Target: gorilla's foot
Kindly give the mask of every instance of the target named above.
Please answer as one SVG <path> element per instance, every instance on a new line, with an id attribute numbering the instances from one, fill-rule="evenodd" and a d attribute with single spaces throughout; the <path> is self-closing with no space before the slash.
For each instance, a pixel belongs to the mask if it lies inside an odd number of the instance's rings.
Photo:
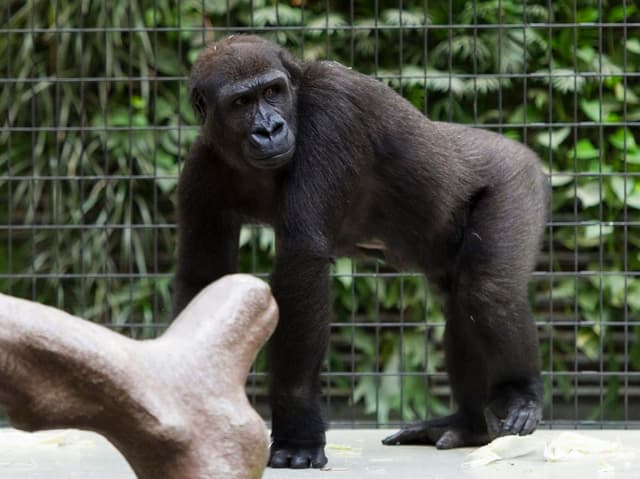
<path id="1" fill-rule="evenodd" d="M 314 446 L 294 446 L 274 441 L 271 446 L 270 453 L 269 466 L 273 468 L 290 468 L 294 469 L 315 468 L 322 468 L 327 464 L 328 460 L 324 451 L 324 445 Z"/>
<path id="2" fill-rule="evenodd" d="M 244 390 L 247 374 L 257 352 L 273 331 L 277 320 L 277 307 L 267 284 L 251 276 L 234 275 L 223 278 L 209 286 L 193 299 L 162 337 L 148 341 L 134 341 L 95 324 L 36 303 L 0 294 L 0 400 L 15 427 L 29 431 L 70 427 L 100 432 L 118 448 L 140 479 L 171 479 L 223 477 L 230 479 L 258 479 L 267 464 L 268 436 L 265 424 L 248 402 Z"/>
<path id="3" fill-rule="evenodd" d="M 421 422 L 400 431 L 384 439 L 382 443 L 386 445 L 434 445 L 439 449 L 448 449 L 460 447 L 484 445 L 489 442 L 490 438 L 486 431 L 478 431 L 473 429 L 470 422 L 464 415 L 459 412 L 449 416 Z"/>

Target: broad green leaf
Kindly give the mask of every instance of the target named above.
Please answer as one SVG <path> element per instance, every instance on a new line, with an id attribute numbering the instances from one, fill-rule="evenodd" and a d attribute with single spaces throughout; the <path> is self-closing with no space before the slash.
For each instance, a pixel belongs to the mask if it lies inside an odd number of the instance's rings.
<path id="1" fill-rule="evenodd" d="M 614 93 L 617 101 L 621 102 L 625 102 L 629 105 L 638 103 L 638 97 L 631 88 L 625 88 L 624 84 L 621 82 L 615 84 L 614 89 Z"/>
<path id="2" fill-rule="evenodd" d="M 549 99 L 549 93 L 545 90 L 537 88 L 531 88 L 528 93 L 528 97 L 534 101 L 535 106 L 538 110 L 542 110 L 548 103 Z"/>
<path id="3" fill-rule="evenodd" d="M 613 231 L 613 227 L 608 225 L 598 224 L 593 224 L 591 225 L 587 225 L 584 229 L 584 233 L 582 237 L 587 240 L 598 239 L 604 236 L 611 234 Z"/>
<path id="4" fill-rule="evenodd" d="M 261 228 L 258 233 L 258 245 L 261 251 L 269 251 L 273 254 L 275 251 L 275 231 L 271 228 Z"/>
<path id="5" fill-rule="evenodd" d="M 572 183 L 574 179 L 571 174 L 561 174 L 564 173 L 569 173 L 567 172 L 555 171 L 549 172 L 547 169 L 547 175 L 549 176 L 552 187 L 558 187 L 566 185 Z"/>
<path id="6" fill-rule="evenodd" d="M 582 247 L 587 248 L 596 247 L 605 242 L 607 237 L 613 233 L 613 227 L 608 225 L 596 224 L 585 226 L 582 233 L 577 238 L 572 235 L 564 240 L 564 244 L 569 248 Z"/>
<path id="7" fill-rule="evenodd" d="M 579 23 L 586 23 L 595 22 L 599 17 L 599 12 L 597 8 L 593 7 L 589 7 L 587 8 L 583 8 L 579 10 L 578 9 L 576 21 Z"/>
<path id="8" fill-rule="evenodd" d="M 146 108 L 147 104 L 145 99 L 137 95 L 133 95 L 131 99 L 131 106 L 137 109 L 141 109 Z"/>
<path id="9" fill-rule="evenodd" d="M 599 296 L 598 291 L 593 288 L 581 288 L 577 293 L 577 297 L 578 303 L 581 309 L 587 311 L 595 311 L 599 303 Z M 574 290 L 574 295 L 576 293 Z"/>
<path id="10" fill-rule="evenodd" d="M 635 185 L 635 180 L 630 177 L 615 176 L 610 178 L 610 185 L 612 190 L 616 196 L 621 202 L 625 202 L 632 195 Z"/>
<path id="11" fill-rule="evenodd" d="M 336 279 L 345 287 L 350 287 L 353 281 L 353 263 L 351 259 L 343 257 L 344 258 L 338 258 L 335 263 L 334 270 L 336 275 Z"/>
<path id="12" fill-rule="evenodd" d="M 609 21 L 614 22 L 621 22 L 625 20 L 635 13 L 637 9 L 632 2 L 626 2 L 626 5 L 622 5 L 612 6 L 612 7 L 609 13 Z"/>
<path id="13" fill-rule="evenodd" d="M 635 209 L 640 209 L 640 191 L 636 191 L 634 194 L 628 197 L 626 202 L 627 206 L 631 207 Z"/>
<path id="14" fill-rule="evenodd" d="M 507 130 L 502 134 L 506 137 L 515 141 L 521 142 L 522 140 L 522 136 L 520 132 L 521 131 L 511 130 Z"/>
<path id="15" fill-rule="evenodd" d="M 163 194 L 167 195 L 173 191 L 177 187 L 178 179 L 177 177 L 175 178 L 161 178 L 156 181 L 158 186 L 163 193 Z"/>
<path id="16" fill-rule="evenodd" d="M 627 40 L 625 44 L 627 50 L 631 52 L 636 54 L 640 54 L 640 41 L 636 38 L 627 39 Z"/>
<path id="17" fill-rule="evenodd" d="M 608 138 L 610 143 L 615 147 L 620 150 L 634 151 L 638 148 L 634 136 L 629 128 L 619 128 L 612 134 Z"/>
<path id="18" fill-rule="evenodd" d="M 588 208 L 600 204 L 602 200 L 602 198 L 600 190 L 600 186 L 597 181 L 593 181 L 578 187 L 576 191 L 576 195 L 581 202 L 584 208 Z"/>
<path id="19" fill-rule="evenodd" d="M 602 109 L 602 103 L 598 100 L 580 100 L 580 107 L 584 114 L 591 120 L 595 122 L 601 121 L 601 115 L 602 117 L 606 116 L 605 112 Z"/>
<path id="20" fill-rule="evenodd" d="M 597 336 L 591 331 L 581 328 L 578 333 L 576 340 L 577 345 L 580 350 L 589 358 L 593 360 L 599 358 L 599 341 Z"/>
<path id="21" fill-rule="evenodd" d="M 576 294 L 576 286 L 574 280 L 570 279 L 561 279 L 556 282 L 552 291 L 553 298 L 564 298 L 562 299 L 573 298 Z"/>
<path id="22" fill-rule="evenodd" d="M 623 157 L 626 162 L 630 164 L 640 164 L 640 148 L 637 149 L 633 151 L 627 151 L 623 153 Z"/>
<path id="23" fill-rule="evenodd" d="M 533 104 L 529 103 L 526 109 L 522 106 L 515 107 L 513 112 L 508 118 L 509 123 L 524 123 L 537 122 L 544 121 L 544 118 L 539 109 L 534 106 Z M 501 86 L 505 87 L 504 81 Z"/>
<path id="24" fill-rule="evenodd" d="M 578 141 L 573 149 L 568 152 L 568 157 L 571 158 L 575 157 L 580 160 L 587 160 L 596 159 L 600 157 L 600 150 L 594 147 L 589 139 L 583 138 Z"/>
<path id="25" fill-rule="evenodd" d="M 605 290 L 608 294 L 608 298 L 611 303 L 619 306 L 623 306 L 625 297 L 625 289 L 628 288 L 628 280 L 621 274 L 615 275 L 604 276 L 602 279 L 602 283 Z"/>
<path id="26" fill-rule="evenodd" d="M 571 131 L 570 127 L 566 127 L 555 130 L 549 130 L 541 132 L 536 135 L 536 142 L 540 145 L 548 148 L 549 146 L 552 150 L 556 150 L 560 145 L 568 136 Z"/>
<path id="27" fill-rule="evenodd" d="M 640 281 L 637 277 L 633 277 L 627 279 L 627 303 L 631 305 L 631 307 L 640 310 Z M 640 341 L 637 343 L 640 344 Z"/>
<path id="28" fill-rule="evenodd" d="M 577 52 L 577 57 L 584 62 L 588 64 L 592 63 L 596 57 L 596 52 L 594 48 L 590 46 L 585 46 L 579 48 Z"/>

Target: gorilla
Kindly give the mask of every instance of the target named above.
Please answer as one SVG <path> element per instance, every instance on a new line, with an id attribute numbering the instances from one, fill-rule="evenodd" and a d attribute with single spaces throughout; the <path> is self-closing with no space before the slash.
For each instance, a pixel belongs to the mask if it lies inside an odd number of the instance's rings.
<path id="1" fill-rule="evenodd" d="M 542 239 L 547 212 L 549 186 L 538 157 L 525 146 L 494 133 L 460 125 L 431 121 L 386 85 L 332 61 L 302 62 L 278 45 L 258 36 L 229 36 L 207 46 L 195 61 L 189 80 L 191 101 L 202 128 L 186 159 L 178 187 L 178 259 L 174 285 L 174 316 L 207 284 L 236 270 L 240 227 L 246 220 L 274 226 L 277 251 L 270 284 L 280 309 L 280 321 L 268 347 L 272 420 L 271 467 L 320 468 L 328 462 L 324 452 L 326 428 L 321 406 L 320 372 L 329 337 L 330 264 L 340 255 L 377 257 L 397 267 L 423 271 L 442 301 L 447 320 L 445 339 L 446 368 L 457 409 L 451 416 L 420 422 L 383 440 L 384 444 L 431 444 L 441 449 L 484 444 L 498 436 L 531 434 L 542 418 L 542 389 L 537 333 L 528 302 L 528 283 Z"/>

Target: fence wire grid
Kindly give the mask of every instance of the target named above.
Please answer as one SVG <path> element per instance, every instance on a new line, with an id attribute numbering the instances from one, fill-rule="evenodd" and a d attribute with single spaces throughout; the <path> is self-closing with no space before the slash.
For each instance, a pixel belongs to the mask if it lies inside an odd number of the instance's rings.
<path id="1" fill-rule="evenodd" d="M 542 349 L 546 425 L 629 427 L 640 421 L 640 8 L 632 1 L 408 0 L 338 1 L 196 0 L 85 0 L 3 1 L 0 34 L 0 291 L 50 304 L 137 338 L 155 337 L 167 326 L 171 309 L 171 281 L 175 258 L 175 191 L 181 163 L 198 130 L 188 100 L 186 80 L 192 62 L 205 43 L 231 33 L 255 33 L 275 40 L 303 59 L 334 59 L 389 84 L 432 119 L 459 122 L 494 130 L 530 145 L 543 159 L 553 187 L 552 213 L 530 291 Z M 333 269 L 333 307 L 332 338 L 323 374 L 327 415 L 333 426 L 394 426 L 402 422 L 444 414 L 451 406 L 442 350 L 444 320 L 437 301 L 420 275 L 396 271 L 381 263 L 340 259 Z M 239 270 L 268 278 L 274 251 L 273 231 L 257 224 L 242 229 Z M 259 355 L 246 387 L 252 402 L 268 419 L 264 356 Z"/>

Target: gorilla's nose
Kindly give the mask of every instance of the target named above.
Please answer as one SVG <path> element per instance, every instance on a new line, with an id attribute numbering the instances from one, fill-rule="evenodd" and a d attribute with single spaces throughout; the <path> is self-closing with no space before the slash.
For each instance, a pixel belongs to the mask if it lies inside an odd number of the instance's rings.
<path id="1" fill-rule="evenodd" d="M 251 140 L 254 145 L 258 147 L 270 147 L 278 143 L 286 137 L 286 132 L 284 120 L 277 120 L 266 124 L 256 125 L 251 132 Z"/>

